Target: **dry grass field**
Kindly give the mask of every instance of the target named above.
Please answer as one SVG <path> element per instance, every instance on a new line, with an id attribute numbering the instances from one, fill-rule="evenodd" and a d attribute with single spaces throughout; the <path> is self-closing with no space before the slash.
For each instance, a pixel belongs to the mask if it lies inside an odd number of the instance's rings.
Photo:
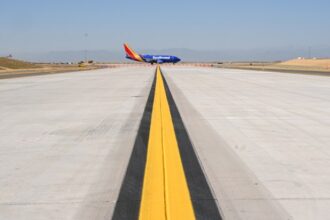
<path id="1" fill-rule="evenodd" d="M 330 59 L 294 59 L 289 61 L 279 62 L 235 62 L 219 64 L 215 64 L 214 67 L 226 68 L 249 69 L 254 70 L 277 71 L 302 73 L 306 73 L 326 75 L 330 75 Z"/>
<path id="2" fill-rule="evenodd" d="M 4 57 L 0 57 L 0 68 L 3 69 L 29 69 L 36 68 L 40 67 L 38 65 L 27 62 L 17 60 Z"/>
<path id="3" fill-rule="evenodd" d="M 287 61 L 277 64 L 278 66 L 297 67 L 301 67 L 309 69 L 317 69 L 330 70 L 330 59 L 293 59 L 295 60 L 291 60 Z"/>
<path id="4" fill-rule="evenodd" d="M 31 75 L 38 75 L 56 73 L 70 72 L 100 68 L 100 66 L 94 65 L 88 65 L 80 66 L 77 64 L 36 64 L 18 60 L 2 57 L 0 57 L 0 79 L 9 78 L 19 77 Z"/>

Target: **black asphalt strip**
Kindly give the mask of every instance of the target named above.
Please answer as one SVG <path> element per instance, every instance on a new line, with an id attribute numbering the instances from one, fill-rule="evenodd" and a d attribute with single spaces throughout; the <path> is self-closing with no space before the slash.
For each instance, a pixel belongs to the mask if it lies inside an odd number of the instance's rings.
<path id="1" fill-rule="evenodd" d="M 140 124 L 135 142 L 128 166 L 114 211 L 112 219 L 115 220 L 133 220 L 138 219 L 143 183 L 145 166 L 146 162 L 147 148 L 151 121 L 151 117 L 154 97 L 155 91 L 155 87 L 156 77 L 154 77 L 153 83 L 151 89 L 144 111 Z"/>
<path id="2" fill-rule="evenodd" d="M 169 103 L 170 109 L 180 153 L 183 166 L 194 210 L 195 216 L 197 220 L 221 220 L 222 218 L 219 211 L 216 200 L 212 194 L 212 193 L 198 159 L 182 119 L 169 88 L 165 78 L 162 73 L 167 97 Z"/>
<path id="3" fill-rule="evenodd" d="M 207 219 L 218 220 L 222 219 L 215 199 L 208 184 L 205 176 L 195 152 L 177 107 L 175 103 L 164 76 L 162 75 L 173 122 L 182 162 L 193 206 L 196 219 L 201 220 Z M 112 219 L 115 220 L 134 220 L 138 219 L 143 183 L 146 160 L 152 110 L 155 91 L 156 75 L 155 76 L 147 102 L 138 131 L 137 135 L 131 156 L 114 211 Z"/>

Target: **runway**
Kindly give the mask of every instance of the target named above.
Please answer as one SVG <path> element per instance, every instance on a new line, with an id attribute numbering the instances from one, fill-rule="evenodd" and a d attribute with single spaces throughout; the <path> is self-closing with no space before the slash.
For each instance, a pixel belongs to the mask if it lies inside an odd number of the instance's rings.
<path id="1" fill-rule="evenodd" d="M 123 69 L 70 73 L 2 80 L 0 82 L 0 113 L 1 117 L 0 130 L 1 134 L 0 145 L 0 219 L 111 219 L 113 208 L 116 201 L 135 138 L 137 130 L 153 78 L 154 69 L 148 68 Z"/>
<path id="2" fill-rule="evenodd" d="M 327 219 L 330 206 L 330 149 L 328 145 L 330 138 L 330 77 L 282 73 L 219 69 L 206 67 L 162 66 L 161 70 L 174 102 L 169 102 L 169 109 L 175 103 L 196 156 L 206 182 L 210 189 L 211 197 L 223 219 Z M 155 76 L 155 66 L 151 67 L 127 67 L 51 75 L 26 77 L 0 80 L 0 219 L 109 219 L 113 218 L 118 199 L 136 141 L 141 121 Z M 190 196 L 193 194 L 188 173 L 190 168 L 185 165 L 182 149 L 177 130 L 177 121 L 168 120 L 173 123 Z M 197 213 L 193 198 L 192 203 L 196 219 L 203 219 Z"/>

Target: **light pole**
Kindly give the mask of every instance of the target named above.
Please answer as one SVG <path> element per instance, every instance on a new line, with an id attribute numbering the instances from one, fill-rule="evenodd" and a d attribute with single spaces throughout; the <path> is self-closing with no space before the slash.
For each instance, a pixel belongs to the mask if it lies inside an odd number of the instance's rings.
<path id="1" fill-rule="evenodd" d="M 84 54 L 86 64 L 88 62 L 87 51 L 87 43 L 88 33 L 86 33 L 84 34 L 85 40 L 85 49 Z"/>

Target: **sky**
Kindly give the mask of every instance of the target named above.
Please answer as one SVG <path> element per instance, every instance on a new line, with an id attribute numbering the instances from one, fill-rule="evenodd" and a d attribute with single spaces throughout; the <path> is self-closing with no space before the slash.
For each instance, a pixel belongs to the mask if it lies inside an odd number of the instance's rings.
<path id="1" fill-rule="evenodd" d="M 128 42 L 134 49 L 152 49 L 156 50 L 178 48 L 213 51 L 220 50 L 280 50 L 290 48 L 296 49 L 309 48 L 330 48 L 330 0 L 231 0 L 206 0 L 202 1 L 190 0 L 166 0 L 162 1 L 140 0 L 23 0 L 1 0 L 0 9 L 0 54 L 9 53 L 37 53 L 57 51 L 100 50 L 121 50 L 122 42 Z"/>

